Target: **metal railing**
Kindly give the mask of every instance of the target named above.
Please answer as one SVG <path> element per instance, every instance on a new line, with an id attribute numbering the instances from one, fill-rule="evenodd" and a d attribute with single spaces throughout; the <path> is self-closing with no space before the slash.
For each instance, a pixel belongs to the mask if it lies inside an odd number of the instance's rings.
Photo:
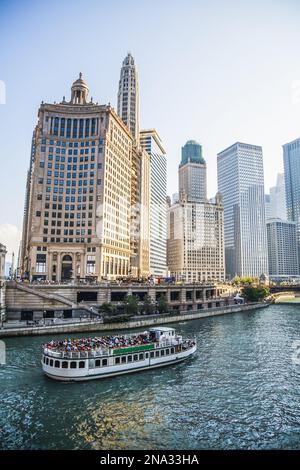
<path id="1" fill-rule="evenodd" d="M 81 358 L 82 359 L 91 359 L 110 355 L 111 350 L 109 348 L 95 351 L 54 351 L 50 349 L 44 347 L 43 351 L 44 355 L 59 359 L 77 359 Z"/>

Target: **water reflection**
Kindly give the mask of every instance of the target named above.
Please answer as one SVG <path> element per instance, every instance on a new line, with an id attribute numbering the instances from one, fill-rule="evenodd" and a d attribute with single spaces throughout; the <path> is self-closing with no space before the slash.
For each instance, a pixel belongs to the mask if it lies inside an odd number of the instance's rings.
<path id="1" fill-rule="evenodd" d="M 265 310 L 188 322 L 175 326 L 185 336 L 197 336 L 198 350 L 195 356 L 182 364 L 141 373 L 88 382 L 67 384 L 51 381 L 42 374 L 40 362 L 40 342 L 47 341 L 47 337 L 25 338 L 14 338 L 7 340 L 7 365 L 0 368 L 0 394 L 1 398 L 0 415 L 1 448 L 49 449 L 54 448 L 109 449 L 228 448 L 300 448 L 300 366 L 293 363 L 291 359 L 293 341 L 300 339 L 300 312 L 297 306 L 277 305 Z"/>

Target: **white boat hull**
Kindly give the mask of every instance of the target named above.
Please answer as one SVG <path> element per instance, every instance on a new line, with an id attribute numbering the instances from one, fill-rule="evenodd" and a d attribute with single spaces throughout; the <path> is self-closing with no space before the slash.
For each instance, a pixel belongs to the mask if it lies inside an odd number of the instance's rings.
<path id="1" fill-rule="evenodd" d="M 84 368 L 75 370 L 69 369 L 63 370 L 54 368 L 42 363 L 44 373 L 50 378 L 59 381 L 70 382 L 91 380 L 116 376 L 131 373 L 143 371 L 175 364 L 183 361 L 194 354 L 197 348 L 195 343 L 195 345 L 188 349 L 168 356 L 157 358 L 148 358 L 144 360 L 136 362 L 128 363 L 121 365 L 116 365 L 98 368 L 89 368 L 88 365 Z"/>

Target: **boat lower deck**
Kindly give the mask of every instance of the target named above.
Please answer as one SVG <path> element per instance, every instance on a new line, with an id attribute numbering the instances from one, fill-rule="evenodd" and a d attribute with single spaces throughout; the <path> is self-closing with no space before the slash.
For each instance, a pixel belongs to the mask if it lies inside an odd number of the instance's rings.
<path id="1" fill-rule="evenodd" d="M 184 350 L 170 354 L 157 357 L 150 357 L 150 355 L 146 353 L 141 360 L 130 362 L 126 362 L 119 364 L 109 365 L 107 362 L 105 366 L 99 367 L 89 367 L 89 361 L 81 361 L 84 367 L 73 369 L 69 367 L 62 369 L 48 365 L 42 362 L 43 369 L 46 375 L 51 378 L 60 381 L 83 381 L 101 378 L 105 378 L 118 375 L 136 372 L 174 364 L 182 361 L 193 354 L 196 350 L 196 344 L 193 344 L 192 346 Z M 68 361 L 68 366 L 71 365 L 72 361 Z"/>

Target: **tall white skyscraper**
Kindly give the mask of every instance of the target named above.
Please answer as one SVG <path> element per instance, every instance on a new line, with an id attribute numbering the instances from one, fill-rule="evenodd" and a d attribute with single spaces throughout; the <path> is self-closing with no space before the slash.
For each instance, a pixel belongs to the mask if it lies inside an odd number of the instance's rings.
<path id="1" fill-rule="evenodd" d="M 136 141 L 138 141 L 139 135 L 139 90 L 138 75 L 134 60 L 134 59 L 130 53 L 128 53 L 123 62 L 120 75 L 118 95 L 118 114 L 130 130 Z"/>
<path id="2" fill-rule="evenodd" d="M 238 142 L 218 154 L 218 188 L 223 197 L 224 207 L 224 221 L 226 272 L 228 276 L 241 275 L 259 276 L 263 273 L 268 273 L 268 263 L 267 240 L 265 217 L 265 203 L 264 180 L 262 147 Z"/>
<path id="3" fill-rule="evenodd" d="M 167 246 L 167 229 L 166 208 L 167 174 L 167 166 L 165 150 L 163 148 L 160 138 L 154 129 L 142 130 L 140 133 L 140 143 L 142 147 L 150 156 L 150 273 L 154 275 L 159 275 L 163 276 L 167 274 L 166 254 Z"/>
<path id="4" fill-rule="evenodd" d="M 206 167 L 206 163 L 202 155 L 202 146 L 194 140 L 189 140 L 182 148 L 182 156 L 179 168 L 179 192 L 184 191 L 190 201 L 206 201 L 207 197 Z"/>

